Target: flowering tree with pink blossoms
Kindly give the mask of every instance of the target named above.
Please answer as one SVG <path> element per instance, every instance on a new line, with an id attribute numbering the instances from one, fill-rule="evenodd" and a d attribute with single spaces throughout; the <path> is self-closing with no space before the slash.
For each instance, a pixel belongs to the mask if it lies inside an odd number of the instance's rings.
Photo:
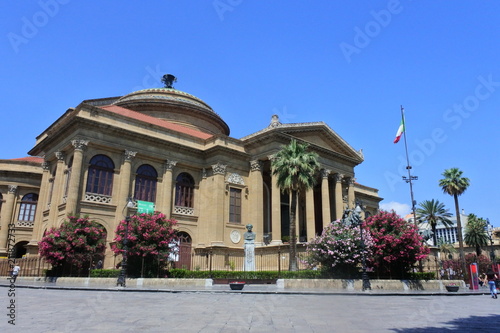
<path id="1" fill-rule="evenodd" d="M 145 264 L 146 276 L 154 276 L 160 265 L 168 260 L 170 254 L 176 251 L 175 244 L 177 240 L 176 230 L 174 228 L 177 222 L 175 219 L 167 219 L 165 215 L 158 212 L 151 214 L 143 214 L 131 216 L 127 226 L 127 220 L 122 220 L 115 231 L 116 235 L 112 247 L 112 251 L 116 254 L 123 254 L 123 242 L 126 238 L 127 246 L 128 270 L 130 275 L 143 275 Z"/>
<path id="2" fill-rule="evenodd" d="M 410 270 L 413 265 L 420 260 L 425 259 L 430 252 L 429 248 L 425 246 L 416 226 L 412 223 L 403 219 L 393 211 L 389 212 L 385 211 L 381 211 L 377 214 L 369 217 L 364 221 L 371 234 L 374 242 L 373 249 L 373 257 L 367 257 L 369 262 L 376 270 L 379 276 L 388 277 L 401 277 Z"/>
<path id="3" fill-rule="evenodd" d="M 362 246 L 360 231 L 360 226 L 350 226 L 343 223 L 338 219 L 325 227 L 321 235 L 311 240 L 308 245 L 306 262 L 311 268 L 321 263 L 321 267 L 328 276 L 338 277 L 353 278 L 357 275 L 362 258 L 363 250 L 366 257 L 370 257 L 372 251 L 373 241 L 365 226 L 363 226 L 363 238 L 365 246 Z"/>
<path id="4" fill-rule="evenodd" d="M 68 220 L 63 222 L 60 227 L 49 229 L 39 243 L 39 254 L 56 269 L 61 268 L 66 264 L 77 267 L 79 269 L 85 266 L 89 266 L 93 256 L 97 254 L 102 254 L 106 247 L 106 232 L 104 227 L 97 222 L 91 220 L 87 217 L 68 216 Z"/>

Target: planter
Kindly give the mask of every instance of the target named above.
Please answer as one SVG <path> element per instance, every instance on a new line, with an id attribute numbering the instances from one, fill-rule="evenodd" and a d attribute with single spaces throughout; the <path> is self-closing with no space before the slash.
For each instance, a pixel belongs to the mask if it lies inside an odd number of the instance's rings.
<path id="1" fill-rule="evenodd" d="M 242 290 L 245 285 L 245 282 L 231 282 L 229 283 L 231 290 Z"/>
<path id="2" fill-rule="evenodd" d="M 249 279 L 239 278 L 237 282 L 243 282 L 249 284 L 276 284 L 277 279 Z M 233 279 L 229 278 L 217 278 L 213 279 L 213 284 L 228 284 L 234 282 L 234 277 Z"/>
<path id="3" fill-rule="evenodd" d="M 459 286 L 445 286 L 447 291 L 450 292 L 458 292 L 459 288 Z"/>

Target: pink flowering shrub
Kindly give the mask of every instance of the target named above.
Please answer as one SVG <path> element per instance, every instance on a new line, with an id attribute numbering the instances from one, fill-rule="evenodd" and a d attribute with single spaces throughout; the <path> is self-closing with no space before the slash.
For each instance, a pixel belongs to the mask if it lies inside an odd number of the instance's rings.
<path id="1" fill-rule="evenodd" d="M 100 224 L 85 217 L 68 216 L 68 220 L 63 222 L 59 228 L 52 228 L 47 231 L 42 239 L 39 243 L 39 254 L 54 267 L 60 267 L 66 264 L 72 265 L 80 268 L 91 261 L 93 255 L 103 253 L 106 246 L 106 232 L 104 227 Z"/>
<path id="2" fill-rule="evenodd" d="M 129 270 L 133 273 L 137 274 L 142 270 L 143 262 L 145 262 L 148 270 L 157 270 L 159 263 L 168 261 L 169 255 L 178 250 L 173 245 L 177 239 L 175 227 L 177 221 L 173 219 L 167 219 L 165 215 L 158 212 L 151 214 L 143 214 L 131 216 L 127 232 L 127 224 L 126 220 L 122 220 L 119 224 L 115 232 L 114 244 L 112 244 L 112 251 L 116 254 L 123 254 L 123 244 L 126 234 L 128 235 L 126 239 Z M 152 267 L 153 264 L 157 266 Z"/>
<path id="3" fill-rule="evenodd" d="M 366 258 L 371 256 L 373 241 L 369 232 L 363 227 L 363 237 L 365 245 L 363 249 L 361 240 L 360 227 L 348 226 L 337 220 L 326 226 L 321 235 L 310 241 L 307 248 L 307 257 L 306 262 L 311 268 L 320 264 L 327 275 L 338 277 L 349 277 L 353 278 L 359 270 L 357 266 L 361 264 L 363 250 Z"/>
<path id="4" fill-rule="evenodd" d="M 426 258 L 430 251 L 428 247 L 424 246 L 422 237 L 419 235 L 417 227 L 411 222 L 406 221 L 394 212 L 380 211 L 378 214 L 368 217 L 365 221 L 366 226 L 368 227 L 372 236 L 374 244 L 373 249 L 373 256 L 369 260 L 376 270 L 379 275 L 390 277 L 399 277 L 408 272 L 414 264 L 421 260 Z"/>

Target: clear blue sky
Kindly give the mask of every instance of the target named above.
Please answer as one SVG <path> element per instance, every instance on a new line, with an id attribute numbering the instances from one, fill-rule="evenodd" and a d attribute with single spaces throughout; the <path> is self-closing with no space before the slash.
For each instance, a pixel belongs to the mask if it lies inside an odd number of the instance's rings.
<path id="1" fill-rule="evenodd" d="M 365 162 L 355 169 L 358 182 L 379 189 L 383 208 L 395 207 L 399 214 L 409 213 L 410 197 L 408 184 L 400 180 L 406 169 L 404 142 L 392 144 L 400 119 L 400 104 L 406 109 L 408 148 L 414 175 L 419 176 L 414 185 L 415 199 L 419 202 L 428 199 L 439 199 L 454 213 L 453 199 L 442 192 L 437 183 L 446 168 L 459 167 L 472 184 L 460 198 L 460 205 L 465 211 L 489 219 L 496 226 L 500 226 L 500 216 L 496 211 L 500 202 L 495 186 L 500 162 L 497 113 L 500 102 L 500 3 L 493 1 L 370 1 L 259 1 L 237 0 L 179 1 L 95 1 L 43 0 L 39 1 L 5 1 L 0 4 L 0 47 L 2 79 L 0 83 L 1 136 L 0 159 L 24 157 L 35 143 L 35 138 L 68 108 L 76 106 L 85 99 L 120 96 L 139 89 L 162 86 L 160 76 L 169 72 L 179 77 L 175 87 L 203 99 L 229 124 L 233 138 L 240 138 L 268 126 L 272 114 L 279 114 L 282 123 L 324 121 L 356 149 L 363 149 Z"/>

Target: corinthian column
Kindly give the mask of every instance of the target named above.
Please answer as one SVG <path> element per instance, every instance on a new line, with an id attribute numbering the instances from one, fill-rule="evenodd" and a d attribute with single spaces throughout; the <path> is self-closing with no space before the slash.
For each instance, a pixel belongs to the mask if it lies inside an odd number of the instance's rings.
<path id="1" fill-rule="evenodd" d="M 315 222 L 314 201 L 314 189 L 312 188 L 306 192 L 306 223 L 307 237 L 306 241 L 308 241 L 312 238 L 315 237 L 316 230 L 315 229 Z"/>
<path id="2" fill-rule="evenodd" d="M 271 182 L 271 215 L 272 225 L 271 223 L 272 229 L 272 244 L 282 244 L 281 236 L 282 238 L 281 223 L 281 194 L 280 189 L 277 185 L 277 176 L 272 173 Z M 268 157 L 272 161 L 276 156 L 272 155 Z"/>
<path id="3" fill-rule="evenodd" d="M 342 187 L 342 182 L 344 175 L 342 174 L 337 173 L 334 177 L 335 183 L 335 220 L 338 220 L 342 218 L 343 212 L 344 206 L 343 208 Z"/>
<path id="4" fill-rule="evenodd" d="M 348 187 L 348 204 L 350 209 L 354 209 L 355 207 L 355 197 L 354 190 L 355 178 L 353 177 L 351 177 L 347 179 Z"/>
<path id="5" fill-rule="evenodd" d="M 73 159 L 72 166 L 71 167 L 72 171 L 70 177 L 68 189 L 68 194 L 66 204 L 66 214 L 78 213 L 78 203 L 80 199 L 81 190 L 83 187 L 81 183 L 82 173 L 82 167 L 84 152 L 89 142 L 88 140 L 72 140 L 72 144 L 74 148 Z"/>
<path id="6" fill-rule="evenodd" d="M 329 183 L 328 179 L 331 171 L 326 169 L 322 169 L 321 172 L 322 177 L 321 190 L 322 205 L 322 209 L 323 229 L 327 226 L 332 222 L 331 219 L 330 196 L 329 187 Z"/>

